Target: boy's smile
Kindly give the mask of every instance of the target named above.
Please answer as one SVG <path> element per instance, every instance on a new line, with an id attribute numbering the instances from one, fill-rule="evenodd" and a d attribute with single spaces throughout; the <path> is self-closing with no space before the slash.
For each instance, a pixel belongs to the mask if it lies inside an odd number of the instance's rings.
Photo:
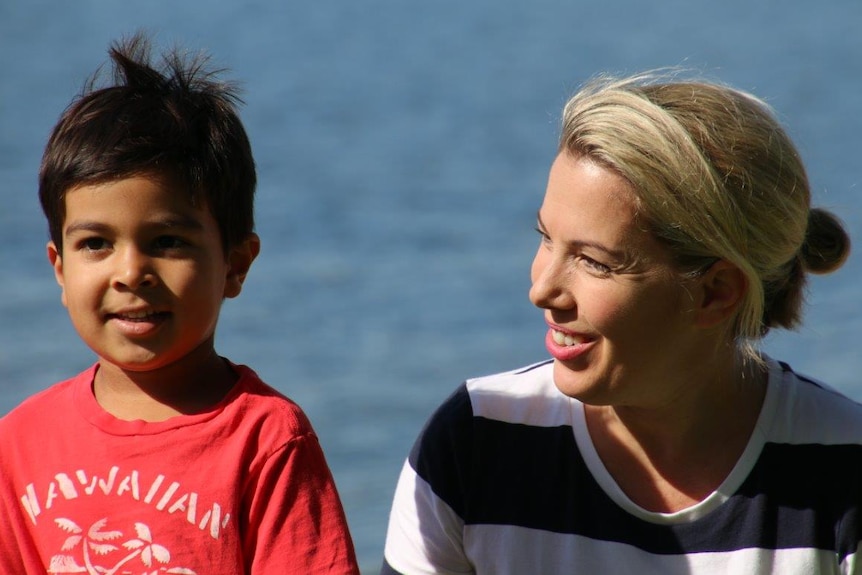
<path id="1" fill-rule="evenodd" d="M 241 281 L 231 264 L 232 258 L 224 254 L 218 225 L 206 206 L 193 205 L 185 191 L 162 179 L 137 176 L 116 181 L 74 188 L 66 194 L 62 250 L 50 242 L 48 246 L 48 255 L 62 290 L 62 299 L 80 336 L 100 357 L 100 361 L 131 372 L 150 371 L 182 361 L 190 362 L 212 356 L 213 336 L 223 298 L 238 295 Z"/>
<path id="2" fill-rule="evenodd" d="M 107 319 L 115 323 L 116 328 L 126 333 L 129 337 L 146 336 L 168 319 L 169 312 L 161 312 L 145 311 L 137 311 L 117 312 L 107 314 Z"/>

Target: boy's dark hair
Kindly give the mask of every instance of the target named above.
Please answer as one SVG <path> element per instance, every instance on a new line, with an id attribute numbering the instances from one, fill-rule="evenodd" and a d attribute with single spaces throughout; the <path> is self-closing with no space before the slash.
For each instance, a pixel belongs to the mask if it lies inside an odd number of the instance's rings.
<path id="1" fill-rule="evenodd" d="M 82 92 L 67 108 L 52 131 L 43 156 L 39 178 L 39 194 L 52 241 L 62 251 L 62 228 L 65 216 L 65 193 L 77 186 L 103 183 L 138 175 L 166 178 L 167 182 L 178 184 L 189 193 L 192 201 L 209 209 L 218 223 L 225 251 L 243 241 L 254 229 L 254 197 L 256 174 L 250 143 L 236 109 L 241 102 L 236 84 L 215 80 L 221 70 L 206 70 L 207 58 L 201 54 L 187 60 L 177 49 L 164 53 L 162 69 L 156 69 L 150 62 L 150 42 L 140 32 L 126 40 L 113 43 L 109 51 L 113 66 L 113 84 L 97 88 L 98 70 L 87 82 Z"/>

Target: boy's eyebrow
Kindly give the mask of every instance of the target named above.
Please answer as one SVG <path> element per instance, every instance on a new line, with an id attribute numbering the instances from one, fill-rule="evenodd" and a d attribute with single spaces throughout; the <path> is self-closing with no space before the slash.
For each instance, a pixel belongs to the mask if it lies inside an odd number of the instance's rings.
<path id="1" fill-rule="evenodd" d="M 148 227 L 168 229 L 177 229 L 193 231 L 199 231 L 204 229 L 203 224 L 196 218 L 185 216 L 171 215 L 171 216 L 149 220 L 145 222 Z M 78 232 L 104 232 L 110 230 L 113 226 L 97 221 L 84 220 L 70 223 L 64 230 L 64 234 L 70 234 Z"/>
<path id="2" fill-rule="evenodd" d="M 605 253 L 619 261 L 626 261 L 630 259 L 628 255 L 625 251 L 613 250 L 599 243 L 587 241 L 574 240 L 572 241 L 565 242 L 566 244 L 577 247 L 590 247 L 601 251 Z M 537 213 L 537 227 L 544 233 L 547 229 L 541 217 L 541 212 L 540 209 Z"/>

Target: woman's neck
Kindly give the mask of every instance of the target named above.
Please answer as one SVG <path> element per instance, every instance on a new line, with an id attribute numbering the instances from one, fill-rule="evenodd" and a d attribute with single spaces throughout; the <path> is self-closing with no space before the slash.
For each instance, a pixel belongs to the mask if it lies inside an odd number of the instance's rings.
<path id="1" fill-rule="evenodd" d="M 660 406 L 585 406 L 585 414 L 590 435 L 601 459 L 622 490 L 638 505 L 652 511 L 667 512 L 678 511 L 704 499 L 721 484 L 733 468 L 747 445 L 758 418 L 765 394 L 767 375 L 760 365 L 737 358 L 725 364 L 729 369 L 719 370 L 694 369 L 688 372 L 688 385 L 679 387 L 683 391 Z"/>

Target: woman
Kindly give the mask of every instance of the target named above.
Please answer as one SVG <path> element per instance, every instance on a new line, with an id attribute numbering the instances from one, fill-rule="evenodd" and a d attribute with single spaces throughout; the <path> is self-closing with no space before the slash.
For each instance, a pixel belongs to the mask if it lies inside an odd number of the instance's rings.
<path id="1" fill-rule="evenodd" d="M 831 272 L 844 264 L 850 242 L 839 220 L 824 210 L 811 207 L 806 173 L 796 150 L 765 104 L 748 94 L 709 82 L 643 76 L 595 81 L 566 103 L 560 144 L 536 223 L 541 240 L 532 268 L 531 302 L 543 309 L 549 327 L 545 343 L 553 359 L 518 370 L 467 381 L 436 412 L 419 437 L 401 474 L 390 518 L 382 573 L 583 574 L 777 574 L 862 573 L 857 556 L 862 534 L 862 406 L 757 351 L 756 342 L 772 328 L 792 328 L 799 322 L 806 274 Z"/>

